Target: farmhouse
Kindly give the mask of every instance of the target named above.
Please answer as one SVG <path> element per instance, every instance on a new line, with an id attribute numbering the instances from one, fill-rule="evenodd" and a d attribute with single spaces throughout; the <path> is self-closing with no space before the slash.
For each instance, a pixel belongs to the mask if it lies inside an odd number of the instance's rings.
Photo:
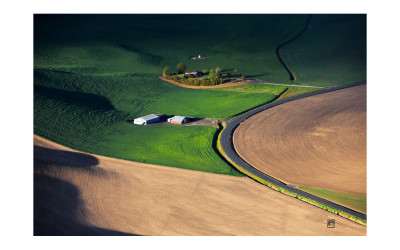
<path id="1" fill-rule="evenodd" d="M 195 77 L 199 77 L 202 76 L 202 72 L 194 71 L 187 71 L 189 72 L 185 72 L 186 77 L 187 76 L 192 75 Z"/>
<path id="2" fill-rule="evenodd" d="M 148 115 L 134 119 L 134 124 L 139 125 L 145 125 L 153 123 L 160 121 L 160 116 L 163 116 L 161 115 L 150 114 Z"/>
<path id="3" fill-rule="evenodd" d="M 175 116 L 173 117 L 168 119 L 168 122 L 175 124 L 183 124 L 188 122 L 189 120 L 189 118 L 184 116 Z"/>

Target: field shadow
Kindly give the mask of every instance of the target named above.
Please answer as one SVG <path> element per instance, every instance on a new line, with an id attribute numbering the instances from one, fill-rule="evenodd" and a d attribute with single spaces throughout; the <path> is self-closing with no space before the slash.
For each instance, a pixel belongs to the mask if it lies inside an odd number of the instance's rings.
<path id="1" fill-rule="evenodd" d="M 264 76 L 270 75 L 270 73 L 262 73 L 264 74 L 259 74 L 247 75 L 246 77 L 252 78 Z"/>
<path id="2" fill-rule="evenodd" d="M 78 105 L 84 107 L 90 108 L 90 109 L 106 111 L 115 110 L 115 108 L 109 100 L 105 97 L 93 94 L 74 91 L 63 90 L 44 86 L 34 85 L 34 95 L 41 95 L 51 99 L 53 99 L 72 105 Z"/>
<path id="3" fill-rule="evenodd" d="M 86 168 L 95 166 L 99 164 L 99 162 L 97 158 L 88 154 L 77 152 L 67 151 L 47 148 L 35 145 L 34 146 L 34 159 L 41 159 L 51 163 L 58 166 L 64 166 L 78 168 Z"/>
<path id="4" fill-rule="evenodd" d="M 223 73 L 231 72 L 231 74 L 234 69 L 224 69 L 220 71 Z"/>
<path id="5" fill-rule="evenodd" d="M 47 72 L 63 74 L 72 75 L 76 75 L 76 73 L 72 72 L 64 71 L 56 69 L 50 67 L 48 68 L 40 68 L 40 70 L 36 69 L 35 68 L 35 72 L 34 70 L 35 77 L 42 78 L 47 77 L 41 72 Z"/>
<path id="6" fill-rule="evenodd" d="M 118 47 L 124 50 L 131 52 L 136 53 L 140 55 L 140 60 L 144 63 L 158 66 L 159 65 L 160 65 L 163 59 L 161 56 L 149 53 L 145 51 L 128 45 L 123 44 L 119 44 Z"/>
<path id="7" fill-rule="evenodd" d="M 34 174 L 34 236 L 122 236 L 135 235 L 128 233 L 91 226 L 83 223 L 79 221 L 78 216 L 84 217 L 87 213 L 80 198 L 79 190 L 73 185 L 60 179 L 40 174 Z"/>

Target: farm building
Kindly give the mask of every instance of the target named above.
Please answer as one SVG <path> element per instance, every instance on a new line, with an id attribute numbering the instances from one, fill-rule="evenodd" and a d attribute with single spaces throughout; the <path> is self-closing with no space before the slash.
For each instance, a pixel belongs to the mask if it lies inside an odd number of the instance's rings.
<path id="1" fill-rule="evenodd" d="M 160 116 L 162 115 L 149 114 L 151 115 L 148 115 L 134 119 L 134 124 L 139 125 L 145 125 L 153 123 L 160 121 Z"/>
<path id="2" fill-rule="evenodd" d="M 205 59 L 207 58 L 207 57 L 200 55 L 196 56 L 193 56 L 188 59 L 194 60 Z"/>
<path id="3" fill-rule="evenodd" d="M 175 124 L 183 124 L 188 122 L 189 120 L 189 118 L 184 116 L 175 116 L 173 117 L 168 119 L 168 122 Z"/>
<path id="4" fill-rule="evenodd" d="M 202 73 L 197 71 L 187 71 L 189 72 L 185 72 L 186 77 L 187 76 L 192 75 L 195 77 L 199 77 L 202 76 Z"/>

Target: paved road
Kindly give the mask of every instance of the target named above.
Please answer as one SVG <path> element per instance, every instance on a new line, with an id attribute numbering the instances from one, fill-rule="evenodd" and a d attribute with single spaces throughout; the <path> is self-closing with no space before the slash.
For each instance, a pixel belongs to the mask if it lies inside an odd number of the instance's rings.
<path id="1" fill-rule="evenodd" d="M 264 105 L 246 113 L 228 122 L 226 127 L 223 131 L 220 139 L 222 148 L 227 156 L 234 162 L 241 167 L 258 177 L 275 185 L 312 200 L 335 209 L 346 213 L 361 219 L 366 220 L 366 215 L 356 211 L 335 203 L 316 196 L 290 186 L 278 180 L 273 178 L 251 166 L 239 156 L 235 150 L 233 143 L 233 134 L 236 128 L 244 121 L 253 115 L 260 112 L 284 103 L 303 98 L 333 91 L 356 86 L 367 83 L 364 81 L 343 86 L 330 88 L 285 99 L 277 101 L 273 103 Z"/>

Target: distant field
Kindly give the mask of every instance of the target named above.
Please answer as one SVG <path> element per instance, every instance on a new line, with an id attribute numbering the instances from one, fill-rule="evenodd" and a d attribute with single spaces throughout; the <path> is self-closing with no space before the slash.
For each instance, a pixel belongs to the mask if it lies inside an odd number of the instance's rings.
<path id="1" fill-rule="evenodd" d="M 50 67 L 65 71 L 92 74 L 102 74 L 127 72 L 132 73 L 151 73 L 161 75 L 164 66 L 168 66 L 176 73 L 176 65 L 182 61 L 188 66 L 188 70 L 201 70 L 219 67 L 224 71 L 230 71 L 233 75 L 242 73 L 248 76 L 270 81 L 287 81 L 287 73 L 281 65 L 275 54 L 276 47 L 283 41 L 288 39 L 295 33 L 300 31 L 306 23 L 307 15 L 228 15 L 35 15 L 35 67 L 46 68 Z M 200 54 L 207 56 L 206 60 L 190 60 L 188 57 Z"/>
<path id="2" fill-rule="evenodd" d="M 347 84 L 354 82 L 366 80 L 366 15 L 313 15 L 310 28 L 305 35 L 283 47 L 281 50 L 281 55 L 288 66 L 295 74 L 297 83 L 310 84 L 321 86 L 337 86 Z"/>

